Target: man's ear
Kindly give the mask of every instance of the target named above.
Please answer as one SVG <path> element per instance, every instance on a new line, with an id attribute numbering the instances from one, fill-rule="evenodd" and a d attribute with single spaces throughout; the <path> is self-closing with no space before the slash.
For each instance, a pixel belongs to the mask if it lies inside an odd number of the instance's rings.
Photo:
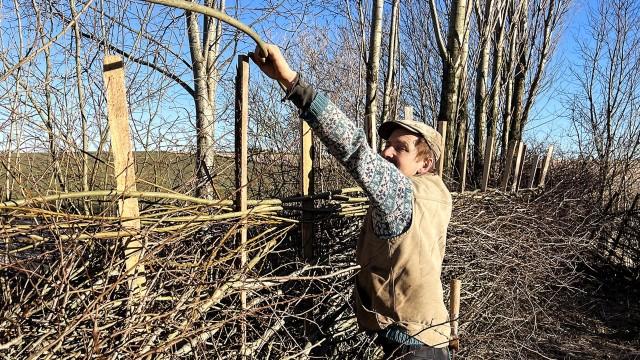
<path id="1" fill-rule="evenodd" d="M 432 158 L 426 158 L 428 159 L 422 161 L 422 165 L 417 171 L 417 175 L 423 175 L 429 173 L 432 169 L 434 165 L 434 162 Z"/>

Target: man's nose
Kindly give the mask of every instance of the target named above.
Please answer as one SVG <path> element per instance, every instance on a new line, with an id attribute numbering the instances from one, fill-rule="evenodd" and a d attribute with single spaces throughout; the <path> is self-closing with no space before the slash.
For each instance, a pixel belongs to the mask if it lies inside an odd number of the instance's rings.
<path id="1" fill-rule="evenodd" d="M 395 153 L 392 147 L 388 147 L 383 150 L 382 155 L 385 159 L 392 159 Z"/>

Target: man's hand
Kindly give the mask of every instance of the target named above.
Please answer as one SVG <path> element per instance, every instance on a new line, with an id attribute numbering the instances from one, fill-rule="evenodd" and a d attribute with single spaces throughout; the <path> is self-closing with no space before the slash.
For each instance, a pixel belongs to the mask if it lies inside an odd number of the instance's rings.
<path id="1" fill-rule="evenodd" d="M 276 45 L 268 44 L 265 46 L 268 53 L 266 54 L 257 46 L 254 53 L 250 54 L 252 59 L 267 76 L 277 81 L 284 86 L 287 90 L 291 88 L 296 77 L 297 73 L 291 69 Z"/>

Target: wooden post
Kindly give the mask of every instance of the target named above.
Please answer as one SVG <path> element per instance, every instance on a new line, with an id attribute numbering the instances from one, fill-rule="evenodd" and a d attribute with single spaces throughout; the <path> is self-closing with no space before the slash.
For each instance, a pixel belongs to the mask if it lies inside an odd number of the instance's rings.
<path id="1" fill-rule="evenodd" d="M 409 121 L 413 121 L 413 107 L 411 106 L 405 106 L 404 109 L 404 120 Z"/>
<path id="2" fill-rule="evenodd" d="M 442 177 L 443 177 L 444 165 L 445 161 L 446 147 L 447 124 L 447 121 L 438 121 L 438 130 L 440 133 L 442 137 L 442 149 L 440 157 L 438 161 L 438 175 Z"/>
<path id="3" fill-rule="evenodd" d="M 458 351 L 460 347 L 459 340 L 458 325 L 459 321 L 460 300 L 461 280 L 457 279 L 452 279 L 450 283 L 450 309 L 449 313 L 451 332 L 450 340 L 449 344 L 449 348 L 454 351 Z"/>
<path id="4" fill-rule="evenodd" d="M 547 152 L 543 165 L 539 183 L 538 184 L 539 187 L 544 187 L 545 182 L 547 173 L 549 168 L 552 156 L 553 150 L 554 149 L 553 145 L 550 145 Z"/>
<path id="5" fill-rule="evenodd" d="M 462 194 L 465 190 L 466 184 L 466 177 L 468 158 L 468 139 L 466 135 L 465 137 L 464 152 L 463 165 L 460 184 L 460 191 Z"/>
<path id="6" fill-rule="evenodd" d="M 518 144 L 515 161 L 513 168 L 514 173 L 513 174 L 513 181 L 511 185 L 511 191 L 513 192 L 517 191 L 520 174 L 522 160 L 525 147 L 524 142 L 520 140 Z"/>
<path id="7" fill-rule="evenodd" d="M 487 142 L 486 144 L 484 158 L 485 160 L 483 170 L 482 180 L 481 187 L 481 191 L 486 191 L 487 189 L 490 176 L 490 172 L 493 154 L 495 140 L 495 136 L 487 137 Z"/>
<path id="8" fill-rule="evenodd" d="M 516 191 L 517 190 L 521 188 L 521 184 L 523 177 L 525 165 L 527 147 L 526 143 L 525 145 L 524 143 L 523 147 L 521 159 L 520 163 L 518 179 Z"/>
<path id="9" fill-rule="evenodd" d="M 249 57 L 245 55 L 238 55 L 238 61 L 235 88 L 235 160 L 236 166 L 235 177 L 236 193 L 235 206 L 237 211 L 246 211 L 248 207 L 247 205 L 248 189 L 248 96 L 249 74 Z M 242 219 L 240 233 L 240 245 L 241 249 L 240 270 L 244 269 L 247 259 L 246 249 L 245 248 L 247 240 L 247 222 L 246 217 Z M 241 357 L 245 358 L 246 328 L 243 323 L 241 327 L 242 346 Z M 242 311 L 247 308 L 247 294 L 243 289 L 240 293 L 240 299 Z"/>
<path id="10" fill-rule="evenodd" d="M 312 130 L 305 121 L 301 121 L 301 173 L 301 196 L 308 196 L 313 194 L 313 141 Z M 313 215 L 309 210 L 313 210 L 313 200 L 304 200 L 302 203 L 303 214 L 302 215 L 301 234 L 303 254 L 305 259 L 311 259 L 313 256 Z"/>
<path id="11" fill-rule="evenodd" d="M 124 66 L 122 58 L 116 55 L 105 55 L 103 73 L 106 92 L 108 122 L 114 161 L 114 172 L 116 180 L 116 188 L 118 192 L 136 191 L 135 165 L 128 120 L 129 113 L 126 94 Z M 128 280 L 128 284 L 131 294 L 129 301 L 130 306 L 134 306 L 142 300 L 146 291 L 145 267 L 140 261 L 144 252 L 144 246 L 139 236 L 122 236 L 122 242 L 124 247 L 125 261 L 125 270 Z M 118 201 L 119 216 L 123 219 L 121 223 L 124 228 L 139 230 L 140 226 L 138 199 L 124 197 Z"/>
<path id="12" fill-rule="evenodd" d="M 500 186 L 501 191 L 507 191 L 508 182 L 510 177 L 513 160 L 515 154 L 516 146 L 517 141 L 511 141 L 505 155 L 505 163 L 501 179 Z"/>
<path id="13" fill-rule="evenodd" d="M 239 55 L 237 69 L 235 93 L 235 159 L 236 165 L 235 184 L 237 189 L 235 203 L 237 211 L 247 211 L 248 183 L 248 98 L 249 68 L 249 58 L 245 55 Z M 247 238 L 246 219 L 244 220 L 240 234 L 240 246 L 244 248 Z M 246 253 L 243 248 L 241 255 L 241 266 L 244 266 L 246 259 Z"/>
<path id="14" fill-rule="evenodd" d="M 528 184 L 528 188 L 532 188 L 534 187 L 536 174 L 540 156 L 536 154 L 535 153 L 532 157 L 530 172 L 530 175 Z"/>

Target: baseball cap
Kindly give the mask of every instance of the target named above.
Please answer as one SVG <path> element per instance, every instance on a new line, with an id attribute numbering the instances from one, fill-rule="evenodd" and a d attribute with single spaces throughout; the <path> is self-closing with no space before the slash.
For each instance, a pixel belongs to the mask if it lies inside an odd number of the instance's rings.
<path id="1" fill-rule="evenodd" d="M 383 123 L 378 129 L 378 133 L 382 139 L 387 140 L 395 129 L 399 128 L 403 128 L 423 137 L 433 152 L 437 162 L 442 152 L 442 135 L 432 127 L 424 123 L 410 120 L 391 120 Z"/>

